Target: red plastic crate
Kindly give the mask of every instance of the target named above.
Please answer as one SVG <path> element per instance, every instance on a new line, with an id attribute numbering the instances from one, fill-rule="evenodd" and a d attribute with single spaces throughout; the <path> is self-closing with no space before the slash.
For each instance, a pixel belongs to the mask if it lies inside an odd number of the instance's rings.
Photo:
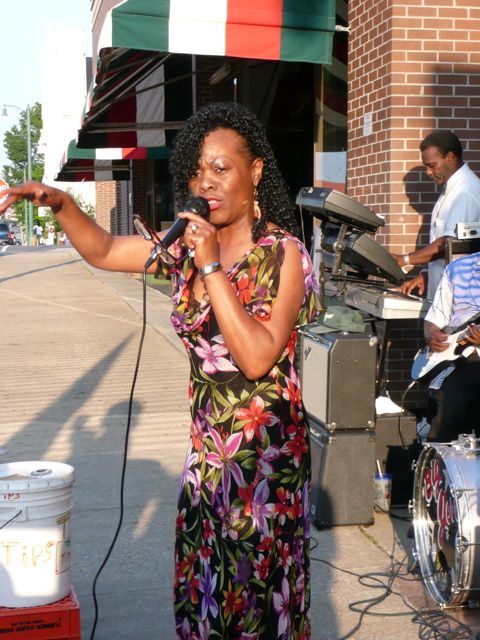
<path id="1" fill-rule="evenodd" d="M 63 599 L 45 606 L 22 608 L 12 608 L 0 607 L 0 638 L 14 637 L 25 640 L 80 640 L 80 603 L 72 586 L 71 593 Z"/>

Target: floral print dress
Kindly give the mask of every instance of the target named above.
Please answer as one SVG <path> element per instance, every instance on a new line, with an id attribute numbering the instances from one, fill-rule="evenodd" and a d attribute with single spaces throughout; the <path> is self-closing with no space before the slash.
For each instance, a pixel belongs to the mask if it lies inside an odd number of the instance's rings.
<path id="1" fill-rule="evenodd" d="M 309 563 L 309 499 L 310 467 L 309 438 L 294 360 L 298 326 L 312 322 L 318 313 L 318 290 L 308 253 L 299 240 L 276 228 L 263 238 L 227 273 L 233 288 L 246 309 L 259 320 L 268 320 L 277 294 L 286 241 L 295 241 L 299 246 L 303 262 L 305 297 L 288 345 L 268 375 L 256 380 L 247 380 L 230 356 L 208 299 L 200 304 L 194 300 L 191 290 L 196 271 L 191 258 L 184 258 L 175 272 L 172 321 L 188 352 L 191 363 L 189 394 L 192 417 L 190 442 L 180 488 L 176 532 L 174 597 L 178 640 L 226 639 L 231 640 L 310 640 Z M 182 257 L 182 248 L 175 244 L 176 258 Z"/>

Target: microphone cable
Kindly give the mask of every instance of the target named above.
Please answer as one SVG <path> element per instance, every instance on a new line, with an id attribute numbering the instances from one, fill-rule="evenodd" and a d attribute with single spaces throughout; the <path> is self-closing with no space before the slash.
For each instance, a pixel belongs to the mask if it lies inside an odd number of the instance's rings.
<path id="1" fill-rule="evenodd" d="M 143 318 L 141 334 L 134 373 L 129 400 L 127 422 L 125 435 L 123 459 L 121 475 L 120 496 L 120 512 L 117 527 L 112 541 L 105 557 L 95 576 L 92 587 L 92 594 L 94 602 L 94 620 L 90 640 L 94 640 L 95 631 L 97 626 L 99 610 L 96 592 L 96 585 L 101 573 L 106 565 L 117 541 L 122 526 L 124 514 L 124 491 L 128 453 L 128 445 L 130 433 L 134 392 L 136 384 L 146 330 L 146 266 L 143 271 L 142 281 L 143 287 Z"/>
<path id="2" fill-rule="evenodd" d="M 143 321 L 135 368 L 130 392 L 121 476 L 120 495 L 120 512 L 118 524 L 108 551 L 102 563 L 95 576 L 92 586 L 92 594 L 94 602 L 94 620 L 90 640 L 94 640 L 95 631 L 97 626 L 99 609 L 96 592 L 96 585 L 101 573 L 106 565 L 116 544 L 123 523 L 124 511 L 124 492 L 127 462 L 128 458 L 128 447 L 131 425 L 134 392 L 137 378 L 146 330 L 146 317 L 147 313 L 146 302 L 146 294 L 147 286 L 146 282 L 147 268 L 153 263 L 154 259 L 160 258 L 169 264 L 176 262 L 175 258 L 167 252 L 168 245 L 181 236 L 189 220 L 178 219 L 166 235 L 163 241 L 159 238 L 155 231 L 147 226 L 140 216 L 134 214 L 134 226 L 141 236 L 154 244 L 154 250 L 145 264 L 142 275 L 143 293 Z M 190 198 L 185 205 L 185 209 L 194 213 L 208 220 L 210 208 L 207 200 L 200 196 Z M 185 258 L 192 253 L 188 252 Z M 168 236 L 171 241 L 166 241 Z"/>

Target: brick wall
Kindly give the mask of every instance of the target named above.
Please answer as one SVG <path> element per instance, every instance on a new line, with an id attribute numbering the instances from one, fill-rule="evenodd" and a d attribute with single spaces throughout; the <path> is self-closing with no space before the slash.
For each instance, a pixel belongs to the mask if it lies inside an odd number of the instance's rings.
<path id="1" fill-rule="evenodd" d="M 423 321 L 418 320 L 407 320 L 389 321 L 388 325 L 387 346 L 387 355 L 385 366 L 384 377 L 387 381 L 387 388 L 392 398 L 398 405 L 402 405 L 412 410 L 426 408 L 428 393 L 426 385 L 417 383 L 413 388 L 406 393 L 408 388 L 412 381 L 410 373 L 415 354 L 424 343 L 423 336 Z M 377 328 L 381 337 L 385 326 L 385 323 L 377 323 Z"/>
<path id="2" fill-rule="evenodd" d="M 226 59 L 222 57 L 212 56 L 195 56 L 195 64 L 197 72 L 194 81 L 194 97 L 195 111 L 207 104 L 218 101 L 232 101 L 234 98 L 234 87 L 232 78 L 227 78 L 214 85 L 210 84 L 210 78 L 214 72 L 226 63 Z"/>
<path id="3" fill-rule="evenodd" d="M 477 0 L 408 0 L 402 3 L 389 0 L 351 0 L 349 4 L 349 18 L 352 29 L 349 53 L 349 138 L 348 193 L 378 213 L 384 215 L 387 223 L 384 232 L 378 234 L 378 240 L 394 251 L 407 251 L 427 242 L 430 212 L 437 197 L 433 184 L 427 179 L 421 166 L 419 144 L 426 135 L 436 129 L 450 129 L 455 131 L 464 144 L 466 160 L 474 171 L 480 172 L 480 77 L 479 70 L 480 6 Z M 372 117 L 371 135 L 364 135 L 365 118 Z"/>
<path id="4" fill-rule="evenodd" d="M 115 228 L 112 228 L 112 220 L 115 220 L 116 213 L 116 182 L 112 181 L 106 182 L 96 182 L 95 186 L 96 194 L 96 220 L 99 225 L 106 230 L 112 233 L 116 233 Z"/>
<path id="5" fill-rule="evenodd" d="M 438 196 L 432 182 L 427 179 L 421 164 L 419 144 L 426 135 L 435 129 L 451 129 L 460 137 L 465 150 L 464 158 L 473 170 L 480 174 L 480 70 L 480 4 L 474 0 L 349 0 L 349 20 L 352 30 L 349 46 L 349 117 L 347 193 L 384 217 L 387 225 L 376 236 L 377 241 L 393 252 L 403 253 L 428 243 L 430 213 Z M 411 353 L 423 344 L 421 322 L 417 328 L 397 322 L 387 363 L 387 373 L 393 385 L 398 388 L 410 380 Z M 423 397 L 421 393 L 414 391 L 410 397 Z"/>

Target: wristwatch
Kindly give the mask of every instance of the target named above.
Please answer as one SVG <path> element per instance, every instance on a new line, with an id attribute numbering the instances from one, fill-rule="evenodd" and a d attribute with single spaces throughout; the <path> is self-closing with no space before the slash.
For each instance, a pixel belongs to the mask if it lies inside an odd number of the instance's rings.
<path id="1" fill-rule="evenodd" d="M 202 279 L 203 278 L 208 275 L 217 271 L 222 270 L 222 265 L 218 262 L 213 262 L 199 269 L 199 275 Z"/>

